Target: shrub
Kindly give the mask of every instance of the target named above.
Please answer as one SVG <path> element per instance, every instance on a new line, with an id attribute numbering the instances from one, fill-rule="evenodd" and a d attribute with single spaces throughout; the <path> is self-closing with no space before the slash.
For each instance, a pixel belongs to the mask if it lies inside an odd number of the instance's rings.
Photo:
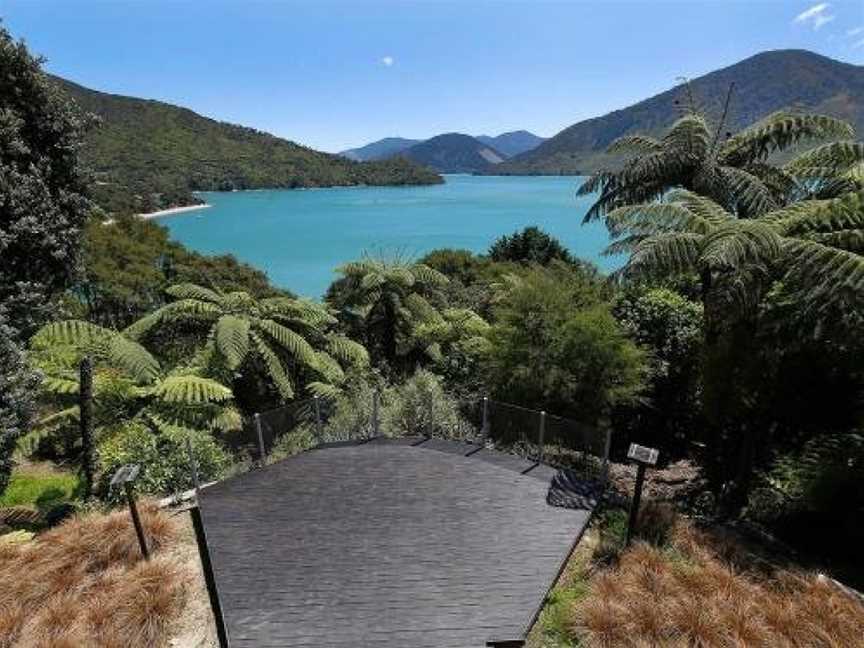
<path id="1" fill-rule="evenodd" d="M 549 269 L 535 268 L 513 279 L 511 288 L 501 297 L 489 335 L 491 346 L 486 359 L 486 373 L 490 387 L 497 398 L 592 423 L 612 407 L 635 402 L 644 386 L 647 368 L 645 354 L 631 341 L 612 315 L 601 284 L 593 274 L 559 265 Z"/>
<path id="2" fill-rule="evenodd" d="M 384 432 L 389 436 L 423 435 L 450 438 L 461 438 L 471 426 L 460 415 L 456 401 L 445 393 L 441 378 L 428 371 L 419 369 L 401 385 L 392 390 L 383 417 Z"/>
<path id="3" fill-rule="evenodd" d="M 318 444 L 318 440 L 316 438 L 314 425 L 304 423 L 298 426 L 289 432 L 280 436 L 272 448 L 268 456 L 268 461 L 273 462 L 293 456 L 311 448 Z"/>
<path id="4" fill-rule="evenodd" d="M 109 492 L 110 479 L 119 467 L 125 464 L 136 463 L 142 469 L 135 485 L 137 492 L 156 494 L 167 494 L 185 490 L 194 487 L 185 440 L 190 438 L 197 465 L 199 480 L 205 482 L 218 478 L 228 466 L 230 462 L 229 456 L 212 437 L 205 433 L 186 430 L 178 430 L 155 434 L 142 425 L 134 422 L 124 426 L 99 446 L 98 455 L 101 477 L 99 490 L 102 497 L 107 498 L 118 496 Z"/>

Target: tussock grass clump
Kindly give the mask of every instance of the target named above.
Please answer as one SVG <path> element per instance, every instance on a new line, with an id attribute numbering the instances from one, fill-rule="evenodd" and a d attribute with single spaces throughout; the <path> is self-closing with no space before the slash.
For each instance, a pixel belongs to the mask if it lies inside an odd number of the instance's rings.
<path id="1" fill-rule="evenodd" d="M 724 648 L 728 647 L 851 648 L 864 646 L 864 604 L 815 574 L 781 571 L 770 574 L 746 571 L 731 558 L 733 551 L 726 541 L 718 541 L 680 520 L 672 530 L 668 544 L 661 548 L 640 542 L 621 554 L 616 566 L 601 570 L 590 579 L 587 593 L 570 607 L 569 632 L 587 647 L 695 646 Z"/>
<path id="2" fill-rule="evenodd" d="M 190 578 L 186 568 L 174 558 L 160 554 L 160 550 L 178 537 L 178 524 L 152 504 L 146 502 L 139 506 L 152 557 L 150 562 L 143 561 L 128 511 L 120 510 L 107 514 L 90 514 L 76 517 L 24 544 L 0 547 L 0 648 L 61 647 L 151 648 L 166 644 L 172 624 L 183 607 Z"/>

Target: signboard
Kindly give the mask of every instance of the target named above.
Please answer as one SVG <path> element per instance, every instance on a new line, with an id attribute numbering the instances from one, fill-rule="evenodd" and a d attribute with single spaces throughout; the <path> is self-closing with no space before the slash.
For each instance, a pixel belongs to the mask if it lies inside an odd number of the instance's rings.
<path id="1" fill-rule="evenodd" d="M 633 443 L 631 443 L 629 447 L 627 455 L 629 459 L 636 461 L 642 464 L 653 466 L 656 465 L 659 455 L 659 451 L 656 449 L 643 446 Z"/>
<path id="2" fill-rule="evenodd" d="M 113 476 L 110 482 L 110 487 L 112 488 L 135 480 L 140 470 L 139 465 L 135 464 L 127 464 L 120 467 Z"/>

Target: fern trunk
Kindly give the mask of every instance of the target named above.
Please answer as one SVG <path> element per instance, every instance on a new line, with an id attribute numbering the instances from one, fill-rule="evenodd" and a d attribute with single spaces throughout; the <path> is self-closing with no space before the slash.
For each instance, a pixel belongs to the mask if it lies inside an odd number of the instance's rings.
<path id="1" fill-rule="evenodd" d="M 86 355 L 81 361 L 79 367 L 79 407 L 80 415 L 79 422 L 82 446 L 81 467 L 84 480 L 84 498 L 89 499 L 93 492 L 94 470 L 93 447 L 93 374 L 92 359 Z"/>

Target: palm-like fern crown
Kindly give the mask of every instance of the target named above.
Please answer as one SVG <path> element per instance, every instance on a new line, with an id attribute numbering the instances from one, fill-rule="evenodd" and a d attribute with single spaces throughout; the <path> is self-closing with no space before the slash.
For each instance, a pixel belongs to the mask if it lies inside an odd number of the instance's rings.
<path id="1" fill-rule="evenodd" d="M 835 197 L 846 192 L 864 188 L 861 176 L 856 173 L 864 161 L 864 145 L 853 141 L 854 130 L 847 122 L 826 116 L 779 111 L 727 139 L 723 134 L 723 120 L 716 125 L 693 109 L 679 119 L 661 139 L 641 135 L 625 136 L 613 142 L 608 151 L 624 156 L 620 169 L 600 171 L 589 178 L 579 189 L 580 196 L 600 192 L 597 200 L 585 217 L 586 222 L 600 217 L 619 207 L 659 200 L 671 189 L 682 188 L 710 197 L 734 215 L 743 218 L 755 217 L 799 200 Z M 776 156 L 792 149 L 797 149 L 822 144 L 803 152 L 786 164 L 780 165 L 772 163 Z"/>
<path id="2" fill-rule="evenodd" d="M 799 293 L 805 304 L 821 308 L 837 300 L 860 300 L 864 292 L 864 191 L 845 194 L 837 198 L 801 201 L 751 219 L 740 219 L 711 199 L 687 190 L 674 190 L 662 201 L 616 208 L 605 219 L 615 240 L 606 251 L 630 254 L 623 273 L 631 275 L 663 275 L 695 271 L 710 278 L 714 286 L 738 306 L 754 305 L 772 279 L 780 278 Z"/>
<path id="3" fill-rule="evenodd" d="M 415 350 L 420 350 L 434 359 L 440 355 L 440 346 L 422 331 L 421 327 L 435 326 L 443 322 L 442 314 L 435 304 L 438 290 L 450 282 L 445 275 L 425 264 L 409 262 L 402 259 L 365 256 L 361 260 L 342 265 L 337 271 L 347 279 L 347 302 L 354 315 L 362 319 L 368 331 L 380 326 L 391 329 L 386 335 L 394 335 L 397 354 L 404 356 Z"/>
<path id="4" fill-rule="evenodd" d="M 233 395 L 231 390 L 215 380 L 198 375 L 192 367 L 179 367 L 164 375 L 159 363 L 143 346 L 120 333 L 81 320 L 68 320 L 51 323 L 40 329 L 31 341 L 31 359 L 43 374 L 42 388 L 51 404 L 51 413 L 38 420 L 32 431 L 19 440 L 19 453 L 30 454 L 42 438 L 57 431 L 76 427 L 79 416 L 77 401 L 79 386 L 78 364 L 85 354 L 91 356 L 95 364 L 93 383 L 97 430 L 102 437 L 117 429 L 122 421 L 137 420 L 156 430 L 232 431 L 240 428 L 241 418 L 232 401 Z"/>
<path id="5" fill-rule="evenodd" d="M 167 293 L 176 300 L 134 323 L 125 333 L 138 340 L 161 325 L 180 321 L 199 326 L 208 332 L 202 363 L 215 358 L 231 372 L 237 371 L 252 357 L 258 358 L 270 381 L 284 400 L 293 398 L 297 376 L 305 372 L 313 378 L 312 382 L 338 386 L 344 378 L 340 364 L 363 364 L 369 360 L 363 346 L 328 330 L 337 321 L 323 306 L 306 300 L 283 297 L 257 299 L 245 292 L 222 292 L 193 284 L 181 284 L 168 288 Z"/>

